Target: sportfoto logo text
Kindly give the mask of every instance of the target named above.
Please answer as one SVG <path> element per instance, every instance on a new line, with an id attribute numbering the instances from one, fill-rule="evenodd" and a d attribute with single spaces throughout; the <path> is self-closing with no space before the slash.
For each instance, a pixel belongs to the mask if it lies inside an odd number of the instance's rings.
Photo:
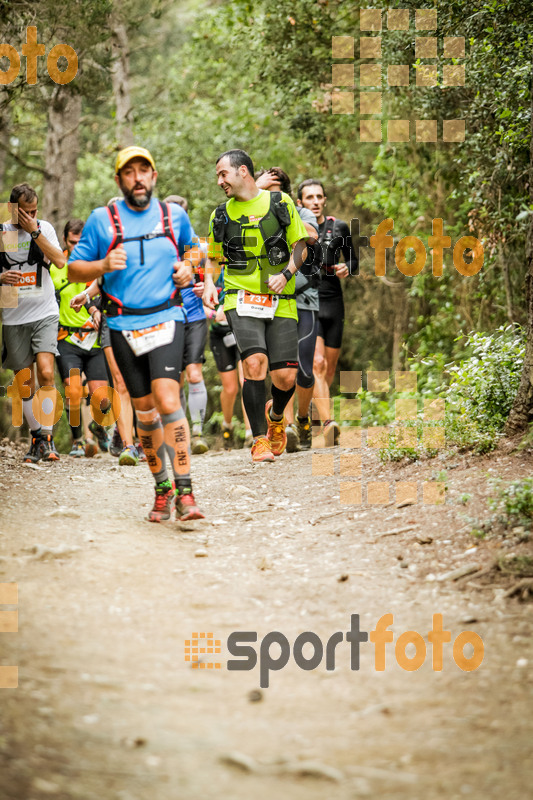
<path id="1" fill-rule="evenodd" d="M 78 59 L 76 51 L 67 44 L 57 44 L 50 49 L 47 59 L 47 69 L 49 77 L 56 83 L 62 85 L 68 84 L 76 77 L 78 70 Z M 45 55 L 45 45 L 37 42 L 37 28 L 29 25 L 26 29 L 26 43 L 21 45 L 21 53 L 26 59 L 26 82 L 30 85 L 37 85 L 37 58 Z M 9 85 L 18 77 L 21 67 L 21 56 L 15 47 L 7 43 L 0 43 L 0 85 Z M 67 66 L 63 69 L 59 69 L 59 62 L 61 58 L 65 59 Z M 2 59 L 7 59 L 10 64 L 6 69 L 2 63 Z"/>
<path id="2" fill-rule="evenodd" d="M 386 647 L 394 642 L 394 634 L 389 628 L 394 622 L 393 613 L 387 613 L 379 619 L 373 631 L 369 632 L 360 630 L 360 614 L 351 614 L 351 629 L 345 633 L 338 631 L 332 634 L 325 644 L 315 632 L 307 631 L 298 635 L 292 645 L 284 634 L 278 631 L 267 633 L 261 640 L 257 650 L 252 643 L 258 642 L 258 633 L 251 631 L 235 631 L 228 636 L 226 646 L 229 653 L 237 658 L 226 660 L 227 671 L 250 671 L 259 666 L 260 688 L 268 688 L 270 684 L 270 673 L 283 669 L 289 662 L 292 653 L 293 660 L 302 671 L 313 671 L 323 664 L 328 672 L 336 669 L 336 660 L 339 654 L 346 658 L 345 651 L 337 650 L 338 646 L 345 641 L 349 643 L 350 670 L 357 672 L 360 668 L 360 645 L 369 642 L 373 645 L 375 671 L 384 671 L 394 658 L 398 666 L 407 671 L 416 671 L 425 663 L 427 652 L 426 640 L 418 631 L 408 630 L 398 636 L 393 647 Z M 223 665 L 221 661 L 212 661 L 211 657 L 221 653 L 221 640 L 215 639 L 213 633 L 197 632 L 185 641 L 184 658 L 195 669 L 221 670 Z M 463 631 L 453 641 L 451 657 L 457 667 L 463 671 L 470 672 L 478 669 L 484 659 L 484 646 L 481 637 L 473 631 Z M 433 625 L 426 637 L 432 648 L 432 669 L 436 672 L 442 671 L 444 662 L 444 645 L 451 642 L 451 631 L 443 629 L 443 615 L 436 612 L 433 616 Z M 471 649 L 470 655 L 465 655 L 464 649 L 468 645 Z"/>

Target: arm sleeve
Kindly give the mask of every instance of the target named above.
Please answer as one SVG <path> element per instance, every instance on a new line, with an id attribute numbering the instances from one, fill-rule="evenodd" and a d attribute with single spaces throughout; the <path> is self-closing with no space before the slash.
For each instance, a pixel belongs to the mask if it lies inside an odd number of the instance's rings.
<path id="1" fill-rule="evenodd" d="M 348 267 L 350 275 L 359 275 L 359 259 L 353 247 L 352 239 L 348 224 L 339 220 L 336 235 L 342 236 L 344 242 L 341 248 L 345 262 Z"/>

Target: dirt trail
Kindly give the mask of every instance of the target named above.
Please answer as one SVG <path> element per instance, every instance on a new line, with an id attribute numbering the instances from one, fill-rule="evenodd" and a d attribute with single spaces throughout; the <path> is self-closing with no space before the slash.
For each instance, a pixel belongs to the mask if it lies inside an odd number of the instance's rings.
<path id="1" fill-rule="evenodd" d="M 524 552 L 525 544 L 510 548 L 492 540 L 474 541 L 463 515 L 483 512 L 490 474 L 513 478 L 531 474 L 531 458 L 501 455 L 490 458 L 449 457 L 408 466 L 381 466 L 371 452 L 364 454 L 365 479 L 421 481 L 447 469 L 447 503 L 443 506 L 340 506 L 338 477 L 313 477 L 309 452 L 284 456 L 273 465 L 251 466 L 248 450 L 192 457 L 196 494 L 210 521 L 190 530 L 142 521 L 153 499 L 147 467 L 119 469 L 111 456 L 28 468 L 20 465 L 22 450 L 0 447 L 2 501 L 0 582 L 19 584 L 19 632 L 1 634 L 1 664 L 19 665 L 19 688 L 0 690 L 1 800 L 103 800 L 289 799 L 356 798 L 526 800 L 532 785 L 532 605 L 504 597 L 508 585 L 470 577 L 455 581 L 432 579 L 468 564 L 488 566 L 500 552 Z M 226 639 L 232 631 L 257 631 L 259 643 L 270 631 L 280 631 L 292 644 L 301 631 L 315 631 L 325 645 L 332 633 L 350 630 L 350 615 L 360 614 L 361 629 L 371 632 L 382 615 L 393 613 L 394 643 L 386 644 L 386 671 L 374 670 L 374 644 L 362 642 L 360 671 L 350 670 L 350 645 L 345 640 L 336 647 L 336 670 L 302 671 L 291 658 L 285 669 L 271 673 L 269 688 L 259 689 L 259 671 L 227 671 Z M 464 673 L 454 663 L 451 644 L 445 645 L 443 671 L 432 671 L 430 644 L 423 667 L 410 673 L 396 664 L 394 644 L 403 631 L 419 631 L 427 639 L 434 613 L 441 613 L 453 639 L 463 630 L 473 630 L 483 638 L 485 658 L 478 670 Z M 193 669 L 184 660 L 184 643 L 195 632 L 213 632 L 222 642 L 221 669 Z M 473 494 L 466 510 L 457 500 L 464 491 Z"/>

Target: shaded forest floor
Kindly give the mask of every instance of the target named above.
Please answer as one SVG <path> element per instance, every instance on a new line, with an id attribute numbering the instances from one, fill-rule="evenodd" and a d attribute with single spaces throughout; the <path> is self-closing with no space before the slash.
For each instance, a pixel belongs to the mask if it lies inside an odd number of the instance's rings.
<path id="1" fill-rule="evenodd" d="M 152 502 L 152 485 L 146 466 L 120 468 L 111 456 L 27 467 L 21 464 L 24 448 L 4 442 L 0 449 L 0 485 L 2 490 L 0 583 L 18 583 L 19 633 L 2 633 L 1 663 L 19 665 L 19 688 L 0 690 L 3 709 L 0 732 L 1 800 L 102 800 L 188 800 L 211 797 L 235 800 L 278 797 L 302 800 L 333 798 L 524 799 L 531 788 L 533 605 L 509 594 L 520 578 L 512 565 L 527 563 L 533 551 L 525 531 L 492 531 L 483 539 L 470 535 L 476 520 L 488 519 L 492 477 L 512 480 L 532 474 L 531 455 L 498 453 L 483 457 L 450 454 L 409 465 L 381 465 L 373 451 L 363 450 L 364 481 L 445 481 L 447 488 L 444 505 L 340 505 L 340 476 L 313 476 L 311 453 L 284 454 L 275 464 L 251 466 L 249 451 L 213 452 L 192 459 L 196 495 L 209 520 L 204 523 L 153 525 L 143 519 Z M 227 638 L 233 630 L 258 632 L 257 651 L 265 634 L 278 630 L 292 643 L 303 630 L 318 633 L 324 645 L 334 632 L 350 630 L 350 615 L 359 613 L 362 630 L 371 631 L 384 614 L 393 613 L 394 643 L 386 645 L 386 670 L 374 670 L 374 644 L 362 642 L 360 671 L 350 670 L 350 645 L 345 641 L 337 645 L 335 670 L 303 671 L 291 657 L 285 669 L 270 673 L 270 687 L 260 689 L 259 666 L 250 671 L 227 671 Z M 440 613 L 453 641 L 462 630 L 473 630 L 484 640 L 484 661 L 476 671 L 462 672 L 453 660 L 451 643 L 444 646 L 443 671 L 433 671 L 429 643 L 425 662 L 418 671 L 407 672 L 396 663 L 395 642 L 403 631 L 419 631 L 426 640 L 435 613 Z M 195 632 L 212 632 L 222 642 L 221 669 L 194 669 L 184 659 L 184 642 Z"/>

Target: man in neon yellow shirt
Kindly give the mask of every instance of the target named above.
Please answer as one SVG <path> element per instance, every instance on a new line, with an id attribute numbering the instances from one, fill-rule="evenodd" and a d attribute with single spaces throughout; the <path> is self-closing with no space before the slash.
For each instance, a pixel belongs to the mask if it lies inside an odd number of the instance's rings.
<path id="1" fill-rule="evenodd" d="M 284 409 L 294 392 L 298 363 L 297 313 L 294 275 L 306 258 L 306 242 L 308 235 L 291 198 L 282 192 L 266 192 L 255 185 L 253 161 L 244 150 L 230 150 L 220 155 L 216 165 L 218 183 L 229 199 L 211 214 L 209 233 L 209 256 L 206 267 L 204 302 L 210 309 L 215 307 L 217 292 L 213 279 L 217 277 L 223 263 L 225 286 L 224 310 L 241 354 L 244 372 L 243 401 L 253 432 L 252 460 L 256 462 L 271 461 L 286 448 Z M 272 378 L 272 399 L 265 404 L 267 368 Z"/>
<path id="2" fill-rule="evenodd" d="M 97 340 L 98 334 L 93 324 L 91 316 L 84 305 L 78 312 L 70 306 L 71 299 L 86 289 L 86 283 L 69 283 L 66 266 L 60 269 L 52 265 L 50 274 L 59 298 L 58 367 L 64 386 L 71 385 L 71 369 L 77 369 L 86 376 L 89 396 L 100 387 L 109 384 L 104 353 Z M 70 399 L 66 398 L 67 408 L 73 440 L 70 456 L 94 455 L 97 449 L 93 443 L 83 444 L 83 431 L 80 411 L 69 408 Z M 74 219 L 67 222 L 64 231 L 64 241 L 69 255 L 81 237 L 84 224 L 82 220 Z M 101 449 L 107 450 L 108 437 L 104 428 L 94 420 L 88 426 L 98 439 Z M 87 305 L 91 305 L 87 294 Z"/>

